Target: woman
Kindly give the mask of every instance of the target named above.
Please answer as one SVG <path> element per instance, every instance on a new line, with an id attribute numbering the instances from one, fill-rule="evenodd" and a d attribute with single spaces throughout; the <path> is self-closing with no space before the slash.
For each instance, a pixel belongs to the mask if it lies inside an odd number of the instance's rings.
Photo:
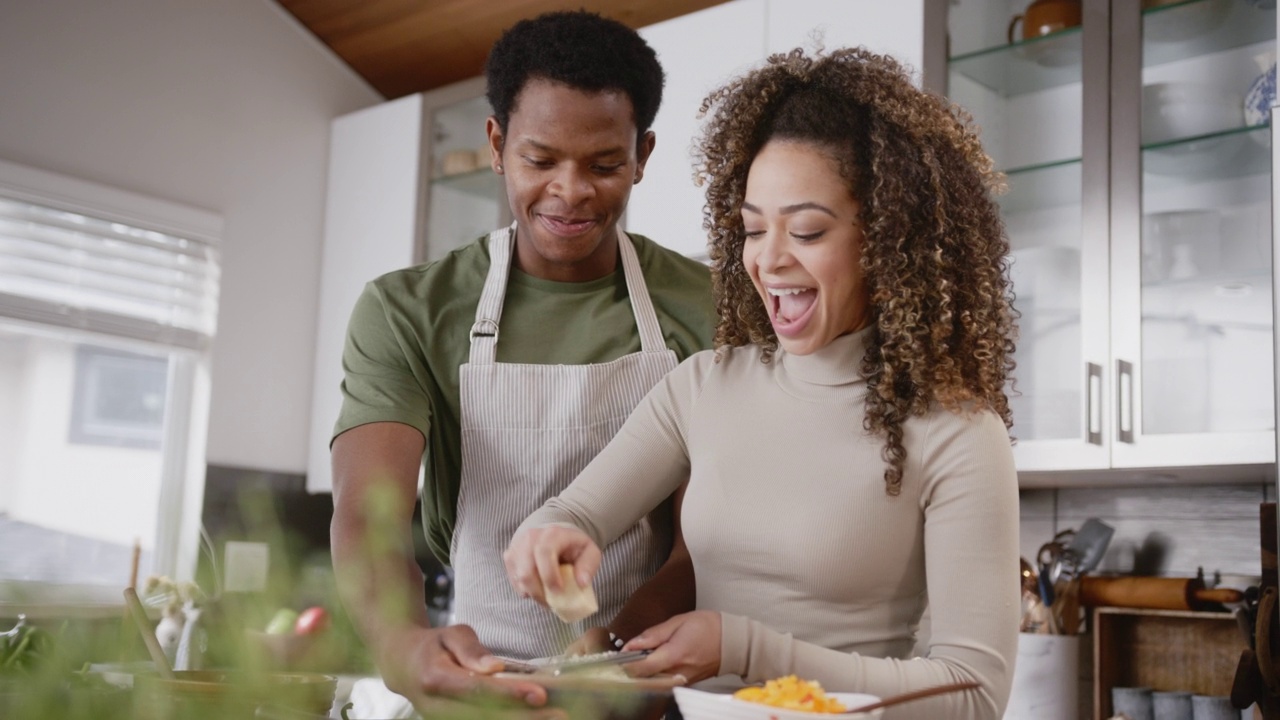
<path id="1" fill-rule="evenodd" d="M 1018 619 L 1018 495 L 1007 428 L 1012 424 L 1004 388 L 1012 363 L 1014 327 L 1007 273 L 1008 244 L 991 193 L 999 181 L 966 118 L 944 100 L 917 90 L 897 62 L 856 48 L 813 56 L 795 50 L 719 89 L 702 104 L 713 113 L 701 145 L 699 176 L 708 182 L 706 215 L 719 315 L 715 350 L 693 355 L 653 389 L 609 445 L 566 490 L 525 521 L 504 556 L 515 590 L 542 602 L 545 588 L 561 589 L 557 565 L 572 562 L 579 584 L 590 582 L 602 547 L 689 479 L 682 510 L 685 538 L 695 565 L 697 608 L 631 638 L 625 648 L 654 650 L 629 668 L 634 674 L 681 673 L 691 681 L 731 674 L 749 683 L 794 673 L 834 691 L 858 691 L 884 696 L 951 682 L 978 680 L 982 689 L 904 705 L 892 717 L 1000 718 L 1010 689 Z M 927 603 L 933 625 L 923 657 L 912 658 L 918 624 Z"/>

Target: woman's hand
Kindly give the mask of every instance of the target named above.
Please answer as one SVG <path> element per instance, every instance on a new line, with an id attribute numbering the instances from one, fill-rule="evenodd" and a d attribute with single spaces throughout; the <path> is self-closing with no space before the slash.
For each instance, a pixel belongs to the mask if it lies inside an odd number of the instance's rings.
<path id="1" fill-rule="evenodd" d="M 623 650 L 652 650 L 650 654 L 641 660 L 625 665 L 628 673 L 636 677 L 647 677 L 659 674 L 683 675 L 690 684 L 719 675 L 721 656 L 721 618 L 719 612 L 704 610 L 679 615 L 649 629 L 627 642 Z"/>
<path id="2" fill-rule="evenodd" d="M 601 551 L 585 533 L 575 528 L 552 526 L 525 530 L 514 537 L 503 556 L 509 579 L 516 593 L 546 605 L 545 588 L 560 590 L 563 586 L 558 566 L 572 563 L 577 583 L 582 587 L 589 587 L 601 561 Z"/>

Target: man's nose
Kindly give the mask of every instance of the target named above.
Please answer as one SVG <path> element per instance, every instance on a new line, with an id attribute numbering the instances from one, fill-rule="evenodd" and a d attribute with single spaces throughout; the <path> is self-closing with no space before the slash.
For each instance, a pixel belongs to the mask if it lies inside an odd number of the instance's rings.
<path id="1" fill-rule="evenodd" d="M 550 192 L 564 201 L 571 207 L 594 194 L 594 188 L 589 172 L 574 165 L 567 165 L 556 172 L 549 187 Z"/>

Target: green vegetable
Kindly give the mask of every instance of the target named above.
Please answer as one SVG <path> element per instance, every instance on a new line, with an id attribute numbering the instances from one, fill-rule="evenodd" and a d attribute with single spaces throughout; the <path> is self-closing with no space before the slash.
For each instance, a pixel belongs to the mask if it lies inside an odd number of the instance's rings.
<path id="1" fill-rule="evenodd" d="M 50 657 L 53 643 L 52 638 L 46 631 L 26 623 L 25 618 L 19 618 L 18 623 L 10 630 L 0 634 L 0 674 L 30 673 L 39 668 L 44 661 Z"/>
<path id="2" fill-rule="evenodd" d="M 298 613 L 292 609 L 286 608 L 280 608 L 271 619 L 265 628 L 265 632 L 269 634 L 292 634 L 298 618 Z"/>

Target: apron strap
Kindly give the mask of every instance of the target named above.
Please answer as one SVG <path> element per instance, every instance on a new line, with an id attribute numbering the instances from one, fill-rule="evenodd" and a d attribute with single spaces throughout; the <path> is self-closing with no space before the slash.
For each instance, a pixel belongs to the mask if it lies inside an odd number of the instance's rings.
<path id="1" fill-rule="evenodd" d="M 509 227 L 492 231 L 487 239 L 490 256 L 490 266 L 476 311 L 476 319 L 470 331 L 470 344 L 469 363 L 476 365 L 489 365 L 495 363 L 499 327 L 517 225 L 513 222 Z"/>
<path id="2" fill-rule="evenodd" d="M 646 283 L 633 245 L 626 233 L 618 228 L 618 243 L 629 294 L 641 341 L 641 350 L 646 353 L 663 352 L 667 350 Z"/>
<path id="3" fill-rule="evenodd" d="M 512 223 L 510 227 L 493 231 L 488 238 L 490 266 L 477 308 L 475 322 L 471 328 L 469 362 L 475 365 L 489 365 L 495 362 L 500 320 L 515 240 L 516 224 Z M 641 343 L 641 351 L 647 353 L 665 353 L 667 349 L 661 330 L 633 244 L 625 232 L 618 228 L 618 246 L 630 299 Z"/>

